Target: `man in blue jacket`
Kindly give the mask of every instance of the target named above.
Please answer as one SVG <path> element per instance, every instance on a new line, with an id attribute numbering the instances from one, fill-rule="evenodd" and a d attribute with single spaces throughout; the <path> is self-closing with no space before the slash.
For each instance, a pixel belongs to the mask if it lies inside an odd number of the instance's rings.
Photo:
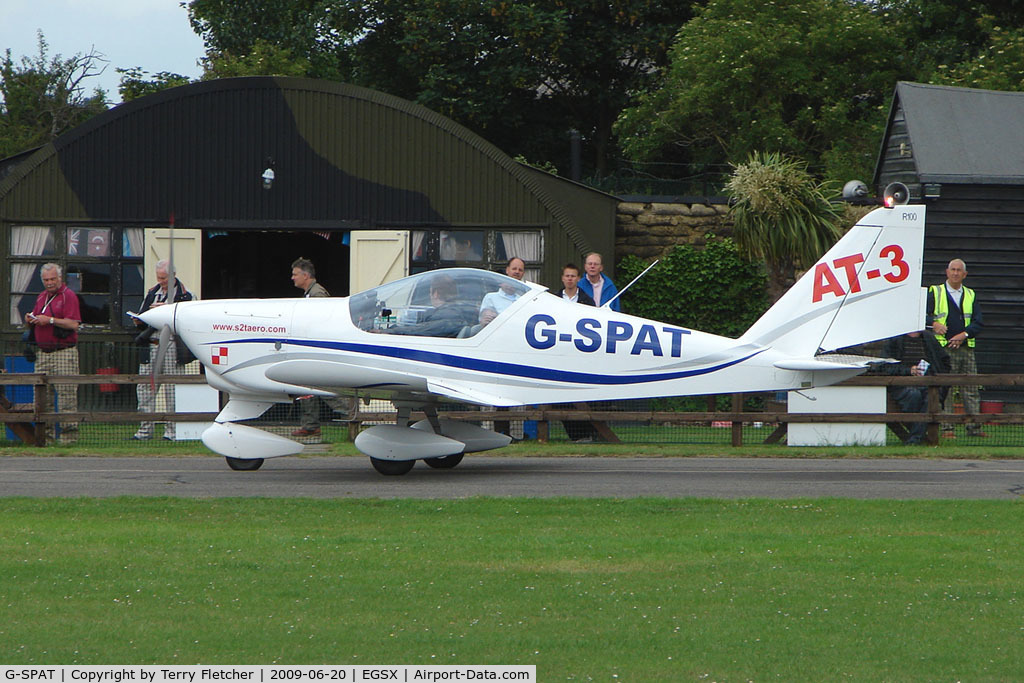
<path id="1" fill-rule="evenodd" d="M 593 299 L 599 308 L 617 295 L 618 291 L 611 279 L 603 274 L 603 262 L 600 254 L 594 251 L 586 256 L 584 267 L 587 276 L 579 281 L 579 288 Z M 617 298 L 609 307 L 615 311 L 620 311 L 620 303 Z"/>
<path id="2" fill-rule="evenodd" d="M 952 367 L 949 355 L 930 332 L 914 332 L 888 339 L 883 346 L 882 355 L 902 362 L 895 364 L 885 364 L 878 369 L 883 374 L 897 376 L 914 376 L 948 374 Z M 900 407 L 903 412 L 926 412 L 927 404 L 927 388 L 922 386 L 894 386 L 889 388 L 889 394 Z M 928 424 L 924 422 L 905 423 L 908 434 L 903 443 L 912 445 L 923 443 Z M 945 387 L 939 390 L 940 404 L 944 402 L 947 391 Z"/>

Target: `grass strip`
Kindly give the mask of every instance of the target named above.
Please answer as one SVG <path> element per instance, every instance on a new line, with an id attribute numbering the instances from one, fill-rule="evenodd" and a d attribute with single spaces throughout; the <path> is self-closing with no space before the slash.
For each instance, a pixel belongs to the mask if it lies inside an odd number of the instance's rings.
<path id="1" fill-rule="evenodd" d="M 540 680 L 618 679 L 623 680 L 1016 680 L 1024 669 L 1024 616 L 1020 577 L 1024 571 L 1024 507 L 1013 501 L 944 501 L 609 499 L 322 500 L 38 499 L 0 498 L 0 661 L 6 664 L 190 664 L 195 663 L 536 664 Z"/>

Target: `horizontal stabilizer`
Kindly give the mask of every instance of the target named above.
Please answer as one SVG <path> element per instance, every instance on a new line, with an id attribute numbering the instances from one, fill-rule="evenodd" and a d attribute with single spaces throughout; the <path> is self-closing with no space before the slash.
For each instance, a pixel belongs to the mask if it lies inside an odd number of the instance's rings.
<path id="1" fill-rule="evenodd" d="M 477 425 L 446 418 L 440 418 L 441 435 L 465 444 L 464 452 L 470 453 L 506 447 L 512 441 L 510 436 L 492 431 Z M 421 420 L 410 426 L 414 429 L 432 431 L 429 420 Z"/>
<path id="2" fill-rule="evenodd" d="M 354 442 L 357 449 L 371 457 L 384 460 L 401 461 L 421 458 L 442 457 L 462 453 L 466 447 L 463 443 L 431 432 L 394 425 L 377 425 L 369 428 L 359 433 Z"/>
<path id="3" fill-rule="evenodd" d="M 780 360 L 774 363 L 775 367 L 783 370 L 800 371 L 847 370 L 866 370 L 872 365 L 882 363 L 893 363 L 898 361 L 891 359 L 879 358 L 845 354 L 830 354 L 807 358 L 797 358 Z"/>

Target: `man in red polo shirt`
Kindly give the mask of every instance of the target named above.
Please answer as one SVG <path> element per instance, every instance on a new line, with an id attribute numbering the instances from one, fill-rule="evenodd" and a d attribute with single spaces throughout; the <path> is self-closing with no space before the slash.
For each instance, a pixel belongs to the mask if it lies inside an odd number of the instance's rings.
<path id="1" fill-rule="evenodd" d="M 41 267 L 40 274 L 45 290 L 38 295 L 32 311 L 25 316 L 25 324 L 34 326 L 34 336 L 40 352 L 35 363 L 35 372 L 56 375 L 73 375 L 79 373 L 79 360 L 77 346 L 77 333 L 81 320 L 78 296 L 63 283 L 61 266 L 48 262 Z M 48 384 L 46 388 L 46 406 L 53 406 L 53 393 L 56 389 L 58 412 L 77 412 L 77 384 Z M 60 443 L 65 444 L 75 443 L 78 435 L 78 422 L 61 423 Z M 55 423 L 46 425 L 46 437 L 48 442 L 54 441 Z"/>

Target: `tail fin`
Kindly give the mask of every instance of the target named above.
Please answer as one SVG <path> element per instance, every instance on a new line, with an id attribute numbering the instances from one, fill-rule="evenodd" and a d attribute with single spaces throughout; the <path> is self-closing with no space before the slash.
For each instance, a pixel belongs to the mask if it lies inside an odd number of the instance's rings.
<path id="1" fill-rule="evenodd" d="M 900 205 L 892 208 L 879 208 L 866 215 L 809 270 L 739 339 L 744 342 L 773 347 L 797 358 L 890 337 L 924 328 L 927 290 L 921 286 L 925 213 L 924 205 Z"/>

